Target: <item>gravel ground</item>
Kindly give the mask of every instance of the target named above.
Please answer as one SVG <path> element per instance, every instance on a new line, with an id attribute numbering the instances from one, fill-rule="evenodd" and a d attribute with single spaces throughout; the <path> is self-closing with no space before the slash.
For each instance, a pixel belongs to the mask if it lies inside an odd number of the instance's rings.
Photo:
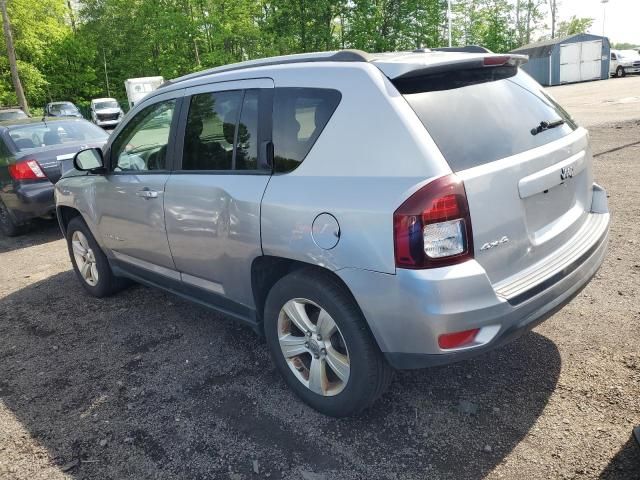
<path id="1" fill-rule="evenodd" d="M 286 387 L 268 357 L 265 345 L 245 328 L 220 315 L 185 302 L 169 294 L 139 286 L 102 301 L 85 295 L 72 274 L 65 246 L 55 225 L 42 222 L 33 233 L 15 240 L 0 238 L 0 479 L 254 479 L 353 479 L 640 478 L 640 452 L 630 438 L 631 427 L 640 421 L 640 222 L 640 144 L 640 122 L 597 127 L 592 130 L 597 180 L 609 190 L 613 220 L 608 258 L 595 279 L 572 303 L 528 335 L 501 349 L 460 364 L 420 371 L 399 372 L 387 394 L 361 417 L 343 420 L 324 417 L 301 404 Z"/>
<path id="2" fill-rule="evenodd" d="M 546 88 L 572 115 L 582 126 L 589 127 L 605 123 L 635 120 L 640 117 L 640 75 L 630 75 L 623 78 L 614 78 L 604 81 L 583 82 Z"/>

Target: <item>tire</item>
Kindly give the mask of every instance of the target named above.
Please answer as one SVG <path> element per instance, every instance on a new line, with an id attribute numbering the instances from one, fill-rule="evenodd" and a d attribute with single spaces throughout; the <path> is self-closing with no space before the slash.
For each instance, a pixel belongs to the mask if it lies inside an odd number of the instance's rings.
<path id="1" fill-rule="evenodd" d="M 25 232 L 25 226 L 16 224 L 13 219 L 8 209 L 1 200 L 0 202 L 0 232 L 8 237 L 12 237 L 17 236 Z"/>
<path id="2" fill-rule="evenodd" d="M 348 291 L 335 279 L 328 274 L 310 269 L 303 269 L 289 274 L 278 281 L 271 289 L 266 300 L 264 316 L 264 331 L 273 361 L 291 389 L 306 403 L 321 413 L 335 417 L 343 417 L 357 414 L 369 406 L 382 395 L 390 383 L 393 371 L 386 362 L 366 324 L 365 320 L 357 304 Z M 281 338 L 291 353 L 288 358 L 284 355 Z M 313 333 L 304 332 L 296 325 L 306 325 L 306 330 Z M 318 333 L 326 333 L 325 338 L 319 338 Z"/>
<path id="3" fill-rule="evenodd" d="M 626 76 L 626 72 L 624 68 L 625 67 L 619 66 L 616 70 L 616 77 L 620 78 Z"/>
<path id="4" fill-rule="evenodd" d="M 83 288 L 92 296 L 100 298 L 112 295 L 128 285 L 128 281 L 120 277 L 116 277 L 113 273 L 106 257 L 84 221 L 81 217 L 74 217 L 69 223 L 66 236 L 69 253 L 74 270 Z M 88 271 L 83 269 L 89 263 Z M 87 262 L 79 266 L 77 262 Z M 78 249 L 76 254 L 74 248 Z"/>

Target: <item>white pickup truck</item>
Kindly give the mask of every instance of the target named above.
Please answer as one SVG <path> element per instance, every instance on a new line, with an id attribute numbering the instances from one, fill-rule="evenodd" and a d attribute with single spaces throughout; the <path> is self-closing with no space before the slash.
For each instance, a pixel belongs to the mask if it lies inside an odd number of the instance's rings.
<path id="1" fill-rule="evenodd" d="M 610 73 L 611 76 L 619 77 L 623 77 L 627 74 L 636 73 L 640 73 L 640 52 L 633 50 L 611 50 Z"/>
<path id="2" fill-rule="evenodd" d="M 164 82 L 164 78 L 161 76 L 157 76 L 153 77 L 145 77 L 128 79 L 124 82 L 129 104 L 130 109 L 147 95 L 161 86 Z"/>

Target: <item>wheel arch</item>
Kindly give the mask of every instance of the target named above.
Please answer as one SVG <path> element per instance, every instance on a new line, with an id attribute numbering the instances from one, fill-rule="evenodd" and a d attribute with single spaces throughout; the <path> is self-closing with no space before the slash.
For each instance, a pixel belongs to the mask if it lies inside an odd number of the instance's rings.
<path id="1" fill-rule="evenodd" d="M 79 216 L 84 219 L 80 211 L 73 207 L 65 206 L 64 205 L 56 207 L 56 213 L 57 217 L 62 233 L 66 237 L 67 232 L 67 228 L 70 221 L 74 218 Z"/>
<path id="2" fill-rule="evenodd" d="M 305 270 L 312 272 L 316 272 L 339 284 L 354 302 L 360 312 L 371 335 L 375 339 L 364 313 L 348 285 L 334 272 L 326 268 L 306 262 L 280 257 L 264 255 L 256 258 L 252 263 L 251 268 L 251 283 L 256 311 L 256 318 L 258 322 L 257 330 L 262 336 L 264 333 L 264 325 L 263 318 L 266 299 L 271 289 L 280 279 L 289 274 L 296 271 Z"/>

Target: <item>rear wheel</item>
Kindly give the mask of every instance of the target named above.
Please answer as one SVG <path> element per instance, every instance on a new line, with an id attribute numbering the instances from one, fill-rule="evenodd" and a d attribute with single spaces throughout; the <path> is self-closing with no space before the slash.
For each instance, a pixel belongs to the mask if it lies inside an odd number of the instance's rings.
<path id="1" fill-rule="evenodd" d="M 266 338 L 273 359 L 288 384 L 301 399 L 320 412 L 332 416 L 341 417 L 356 414 L 372 404 L 384 391 L 390 382 L 392 371 L 384 359 L 366 325 L 358 306 L 342 285 L 328 275 L 311 270 L 302 270 L 290 274 L 278 281 L 270 291 L 266 301 L 264 325 Z"/>
<path id="2" fill-rule="evenodd" d="M 11 237 L 19 235 L 23 233 L 25 229 L 23 225 L 16 224 L 11 215 L 8 209 L 1 200 L 0 202 L 0 232 L 6 236 Z"/>
<path id="3" fill-rule="evenodd" d="M 626 72 L 624 68 L 625 67 L 619 66 L 616 70 L 616 76 L 620 78 L 620 77 L 624 77 L 626 76 Z"/>
<path id="4" fill-rule="evenodd" d="M 82 286 L 87 292 L 96 297 L 107 297 L 125 287 L 128 281 L 112 274 L 111 268 L 105 255 L 100 248 L 83 219 L 75 216 L 69 223 L 67 230 L 67 237 L 68 249 L 75 272 Z"/>

